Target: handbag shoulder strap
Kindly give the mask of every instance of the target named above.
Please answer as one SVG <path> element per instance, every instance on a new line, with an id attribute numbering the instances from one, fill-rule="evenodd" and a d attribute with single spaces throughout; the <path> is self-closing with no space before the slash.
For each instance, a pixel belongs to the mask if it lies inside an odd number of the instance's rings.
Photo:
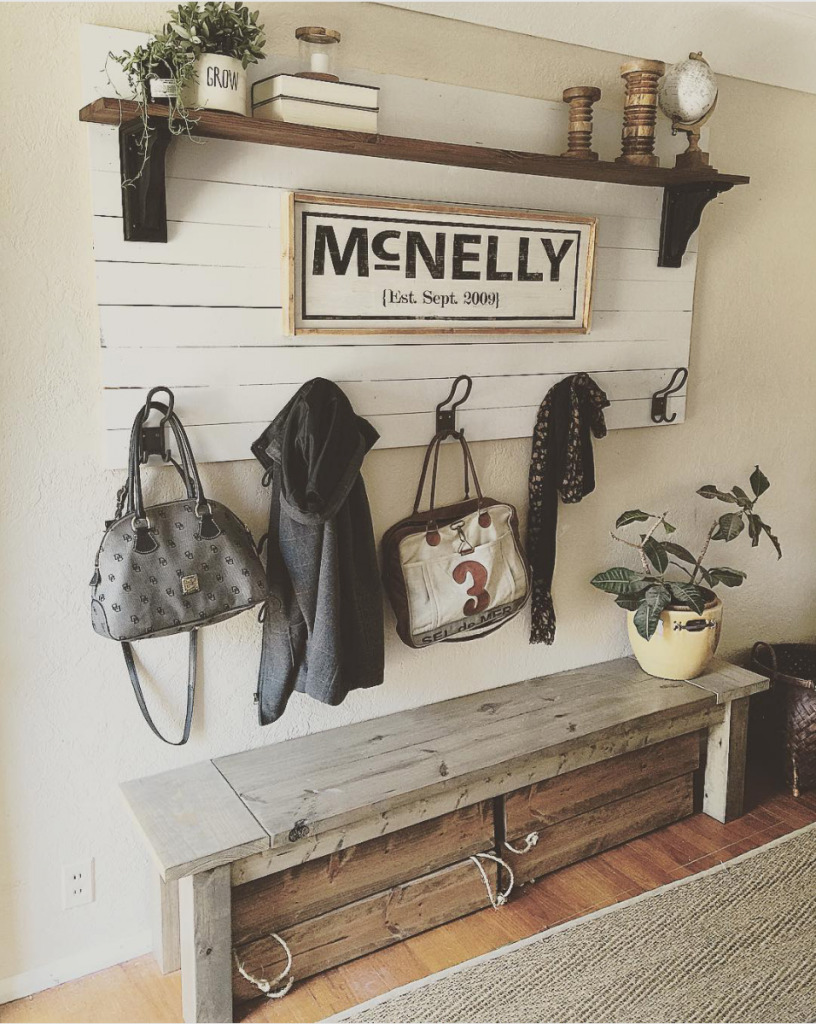
<path id="1" fill-rule="evenodd" d="M 169 745 L 179 746 L 187 743 L 190 734 L 193 716 L 197 671 L 197 649 L 198 631 L 195 627 L 190 632 L 188 659 L 187 701 L 185 719 L 181 739 L 174 741 L 167 738 L 159 731 L 153 720 L 147 707 L 138 675 L 131 644 L 127 642 L 121 643 L 124 658 L 130 679 L 138 705 L 145 720 L 152 731 L 158 738 Z"/>
<path id="2" fill-rule="evenodd" d="M 439 457 L 442 441 L 449 436 L 453 436 L 460 444 L 463 455 L 465 499 L 470 498 L 470 486 L 469 479 L 471 475 L 481 505 L 483 497 L 470 450 L 464 437 L 463 431 L 459 431 L 452 435 L 447 432 L 440 432 L 433 437 L 426 451 L 413 508 L 413 514 L 418 513 L 432 457 L 434 462 L 431 471 L 430 502 L 429 509 L 432 513 L 436 507 L 436 487 L 438 476 L 438 469 Z"/>

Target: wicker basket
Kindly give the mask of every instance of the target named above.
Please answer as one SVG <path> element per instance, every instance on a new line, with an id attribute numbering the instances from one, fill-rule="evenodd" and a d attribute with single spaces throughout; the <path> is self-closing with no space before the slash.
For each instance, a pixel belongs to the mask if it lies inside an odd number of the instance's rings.
<path id="1" fill-rule="evenodd" d="M 785 779 L 796 798 L 803 789 L 816 787 L 816 644 L 770 644 L 759 642 L 754 645 L 752 656 L 754 668 L 771 678 L 772 718 L 777 747 L 783 746 Z"/>

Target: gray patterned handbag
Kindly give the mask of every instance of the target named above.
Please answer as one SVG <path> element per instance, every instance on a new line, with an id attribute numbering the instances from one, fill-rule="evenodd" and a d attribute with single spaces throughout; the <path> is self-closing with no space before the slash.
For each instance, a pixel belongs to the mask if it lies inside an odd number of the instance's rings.
<path id="1" fill-rule="evenodd" d="M 91 615 L 95 632 L 120 642 L 138 705 L 151 730 L 165 742 L 180 746 L 188 741 L 192 720 L 196 679 L 198 627 L 226 619 L 266 600 L 265 574 L 248 529 L 226 506 L 206 498 L 186 432 L 173 410 L 173 394 L 166 388 L 154 388 L 134 420 L 130 441 L 128 480 L 119 493 L 115 518 L 108 522 L 96 558 L 92 581 Z M 147 709 L 135 665 L 131 641 L 180 633 L 190 632 L 186 717 L 181 740 L 171 742 L 158 731 Z M 145 508 L 139 466 L 145 460 L 143 425 L 153 408 L 163 413 L 161 429 L 168 423 L 173 432 L 181 463 L 173 461 L 186 486 L 187 498 Z M 155 391 L 165 391 L 171 396 L 167 406 L 152 400 Z"/>

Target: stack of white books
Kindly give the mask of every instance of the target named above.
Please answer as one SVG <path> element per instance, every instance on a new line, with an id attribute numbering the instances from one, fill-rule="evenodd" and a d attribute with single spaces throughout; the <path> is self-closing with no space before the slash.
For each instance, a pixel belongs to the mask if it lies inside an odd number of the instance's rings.
<path id="1" fill-rule="evenodd" d="M 320 127 L 370 133 L 378 133 L 378 88 L 339 82 L 331 82 L 285 74 L 278 74 L 255 82 L 252 86 L 251 95 L 252 115 L 256 118 Z"/>

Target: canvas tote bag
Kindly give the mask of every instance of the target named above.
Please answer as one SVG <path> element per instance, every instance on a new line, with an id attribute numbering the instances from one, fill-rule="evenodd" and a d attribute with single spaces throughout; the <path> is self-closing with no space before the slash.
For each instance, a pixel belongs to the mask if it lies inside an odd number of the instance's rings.
<path id="1" fill-rule="evenodd" d="M 530 589 L 528 568 L 519 539 L 517 512 L 513 505 L 483 496 L 467 442 L 461 432 L 454 435 L 462 450 L 464 465 L 465 499 L 455 504 L 437 508 L 435 504 L 440 447 L 448 432 L 439 432 L 430 442 L 425 457 L 412 514 L 391 527 L 383 537 L 383 578 L 397 621 L 397 632 L 405 644 L 418 650 L 443 641 L 471 640 L 493 631 L 515 616 L 528 600 Z M 419 511 L 428 471 L 432 464 L 429 509 L 423 512 Z M 470 498 L 469 479 L 471 476 L 477 497 Z"/>

